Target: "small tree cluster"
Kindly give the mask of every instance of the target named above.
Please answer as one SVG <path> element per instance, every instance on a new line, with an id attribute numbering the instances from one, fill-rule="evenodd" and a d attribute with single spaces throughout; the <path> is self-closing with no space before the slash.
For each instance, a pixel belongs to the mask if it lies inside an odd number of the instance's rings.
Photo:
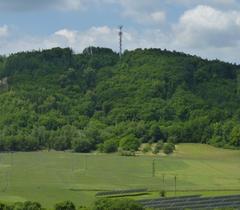
<path id="1" fill-rule="evenodd" d="M 135 201 L 126 199 L 113 199 L 115 200 L 107 199 L 99 199 L 101 200 L 97 200 L 95 203 L 93 210 L 144 210 L 144 209 L 140 204 Z"/>
<path id="2" fill-rule="evenodd" d="M 169 154 L 173 153 L 173 152 L 175 149 L 175 145 L 171 143 L 165 143 L 163 147 L 163 152 L 168 155 Z"/>

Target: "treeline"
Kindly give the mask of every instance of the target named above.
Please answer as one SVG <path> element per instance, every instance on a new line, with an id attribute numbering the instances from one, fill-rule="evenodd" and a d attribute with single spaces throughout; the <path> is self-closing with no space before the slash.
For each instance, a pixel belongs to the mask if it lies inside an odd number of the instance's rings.
<path id="1" fill-rule="evenodd" d="M 90 207 L 82 206 L 76 207 L 74 203 L 70 201 L 66 201 L 58 203 L 54 206 L 54 210 L 119 210 L 123 209 L 134 210 L 144 210 L 144 208 L 139 204 L 135 201 L 126 199 L 99 199 Z M 0 203 L 0 210 L 45 210 L 39 202 L 25 201 L 27 202 L 19 202 L 11 204 L 8 204 Z"/>
<path id="2" fill-rule="evenodd" d="M 98 149 L 105 152 L 113 152 L 120 148 L 127 150 L 136 150 L 141 143 L 149 143 L 161 141 L 175 143 L 188 142 L 205 143 L 221 147 L 240 148 L 240 66 L 226 63 L 217 60 L 213 61 L 204 60 L 198 57 L 165 50 L 153 49 L 126 51 L 120 60 L 117 54 L 110 49 L 100 48 L 92 48 L 92 55 L 87 48 L 82 54 L 74 54 L 71 49 L 54 48 L 49 50 L 19 53 L 4 57 L 0 57 L 0 79 L 7 78 L 8 89 L 0 87 L 0 151 L 30 151 L 44 149 L 67 150 L 72 149 L 78 152 L 87 152 Z"/>
<path id="3" fill-rule="evenodd" d="M 142 207 L 139 203 L 133 200 L 125 199 L 99 199 L 90 207 L 82 206 L 76 207 L 74 203 L 70 201 L 66 201 L 62 202 L 56 204 L 53 209 L 56 210 L 143 210 L 147 208 Z M 46 210 L 46 208 L 43 208 L 41 204 L 37 202 L 27 201 L 25 202 L 19 202 L 11 204 L 8 204 L 0 203 L 0 210 Z M 214 210 L 234 210 L 237 208 L 218 208 Z"/>

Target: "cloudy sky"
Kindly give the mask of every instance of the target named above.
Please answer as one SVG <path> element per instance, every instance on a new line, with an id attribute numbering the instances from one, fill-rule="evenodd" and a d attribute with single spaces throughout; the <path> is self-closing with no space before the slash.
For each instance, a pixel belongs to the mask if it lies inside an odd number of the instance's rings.
<path id="1" fill-rule="evenodd" d="M 124 25 L 124 49 L 146 48 L 153 47 L 180 51 L 201 56 L 205 58 L 213 59 L 217 58 L 226 61 L 240 63 L 240 0 L 40 0 L 0 0 L 0 54 L 7 54 L 19 51 L 50 48 L 58 46 L 63 47 L 69 47 L 73 48 L 75 52 L 80 52 L 89 45 L 107 47 L 118 50 L 118 34 L 117 29 L 118 25 Z"/>

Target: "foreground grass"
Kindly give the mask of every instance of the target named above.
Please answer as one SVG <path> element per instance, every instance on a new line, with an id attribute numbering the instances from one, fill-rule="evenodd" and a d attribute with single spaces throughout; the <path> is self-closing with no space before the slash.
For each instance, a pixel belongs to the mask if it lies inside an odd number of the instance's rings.
<path id="1" fill-rule="evenodd" d="M 0 154 L 0 201 L 10 202 L 30 200 L 40 201 L 45 207 L 52 207 L 54 203 L 65 200 L 71 200 L 78 204 L 89 204 L 93 202 L 97 191 L 121 189 L 149 188 L 151 194 L 133 198 L 140 198 L 159 197 L 159 190 L 166 190 L 168 196 L 191 194 L 217 195 L 228 194 L 240 194 L 240 151 L 224 150 L 205 145 L 193 144 L 182 144 L 177 146 L 177 150 L 172 156 L 150 156 L 122 157 L 115 154 L 111 155 L 87 154 L 88 155 L 64 152 L 42 152 L 24 153 Z M 155 169 L 154 178 L 152 167 L 153 160 L 155 160 Z M 175 175 L 176 177 L 176 193 L 175 190 Z"/>

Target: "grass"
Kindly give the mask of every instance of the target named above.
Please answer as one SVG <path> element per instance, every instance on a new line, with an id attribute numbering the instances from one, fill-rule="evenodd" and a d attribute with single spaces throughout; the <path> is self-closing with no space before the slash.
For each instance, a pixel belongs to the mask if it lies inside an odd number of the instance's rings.
<path id="1" fill-rule="evenodd" d="M 149 195 L 134 196 L 134 199 L 139 198 L 159 197 L 159 192 L 163 189 L 167 191 L 167 195 L 171 196 L 175 195 L 175 186 L 174 177 L 176 176 L 176 195 L 197 194 L 212 195 L 235 194 L 240 194 L 240 151 L 226 150 L 220 149 L 205 145 L 195 144 L 179 144 L 174 154 L 170 156 L 149 156 L 143 155 L 135 157 L 123 157 L 116 154 L 109 155 L 91 154 L 86 155 L 66 152 L 46 152 L 16 153 L 10 154 L 4 153 L 0 153 L 0 201 L 11 202 L 29 200 L 33 200 L 41 202 L 46 207 L 51 207 L 57 202 L 65 200 L 73 200 L 77 205 L 84 204 L 88 205 L 94 201 L 96 192 L 107 190 L 135 189 L 142 188 L 147 188 L 151 191 Z M 152 178 L 152 164 L 155 159 L 155 176 Z"/>

